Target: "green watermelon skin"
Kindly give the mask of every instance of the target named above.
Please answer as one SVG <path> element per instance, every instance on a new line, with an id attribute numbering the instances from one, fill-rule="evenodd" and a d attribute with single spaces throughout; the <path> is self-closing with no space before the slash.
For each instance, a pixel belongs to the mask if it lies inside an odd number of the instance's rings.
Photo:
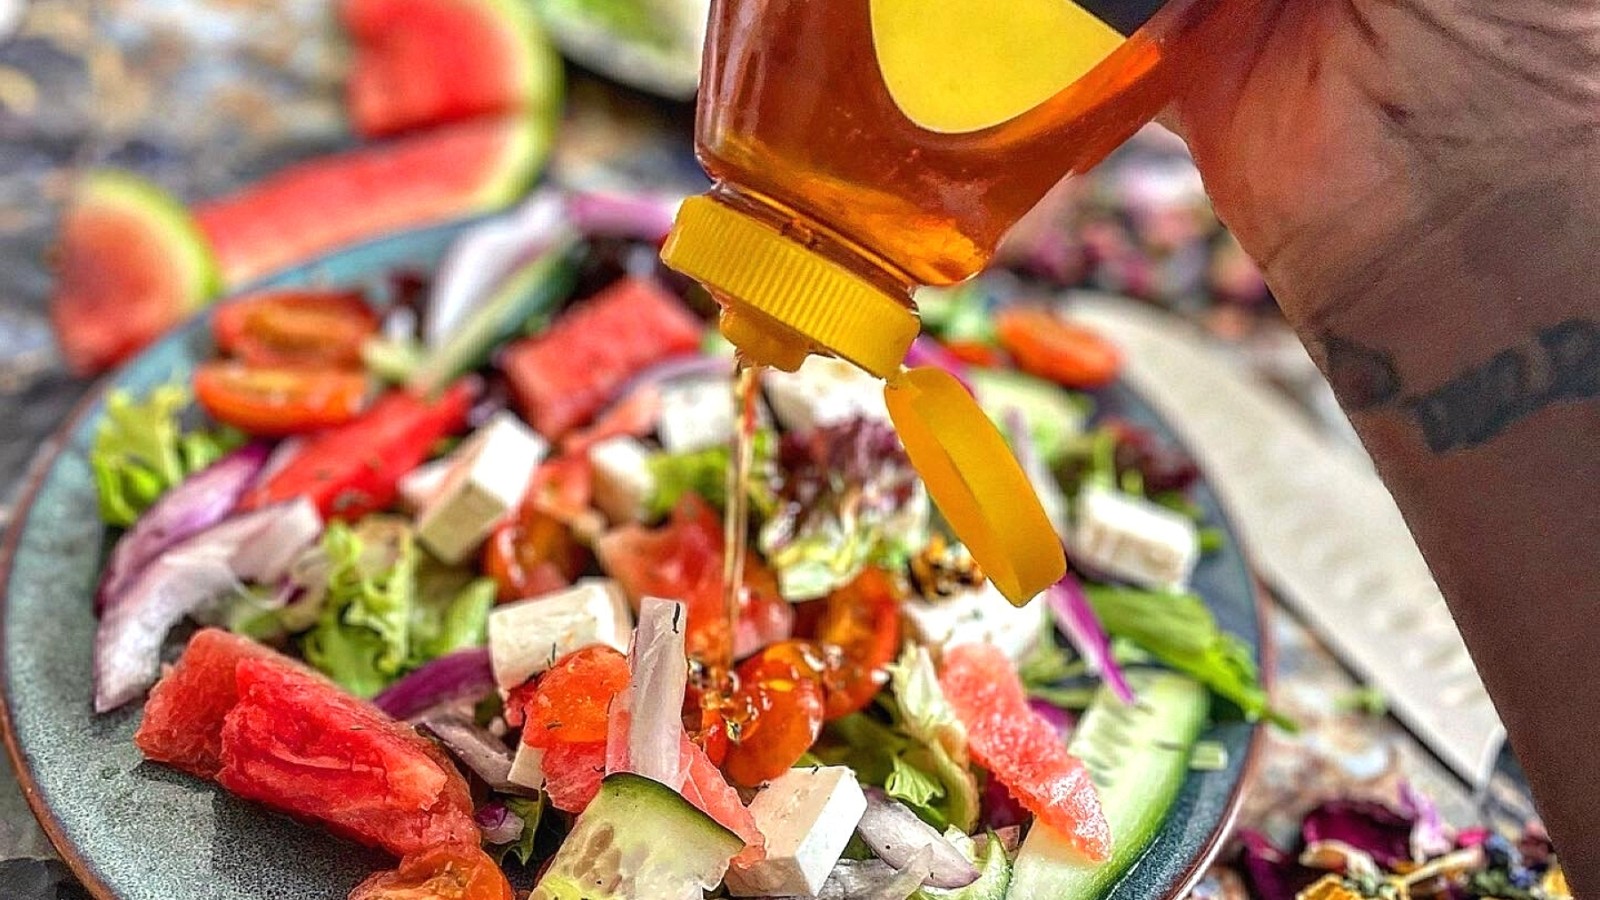
<path id="1" fill-rule="evenodd" d="M 217 270 L 207 242 L 184 206 L 156 185 L 127 173 L 102 169 L 88 174 L 79 183 L 73 200 L 64 215 L 52 258 L 58 279 L 48 308 L 58 344 L 68 368 L 81 375 L 94 375 L 121 363 L 216 296 L 218 288 Z"/>
<path id="2" fill-rule="evenodd" d="M 517 0 L 344 0 L 339 11 L 354 46 L 354 59 L 347 81 L 347 105 L 356 132 L 373 139 L 482 116 L 524 111 L 536 117 L 554 117 L 560 103 L 563 76 L 560 58 L 544 35 L 528 4 Z"/>
<path id="3" fill-rule="evenodd" d="M 236 193 L 198 206 L 195 216 L 212 249 L 225 284 L 230 288 L 243 287 L 275 272 L 344 247 L 408 229 L 442 223 L 503 208 L 521 196 L 535 178 L 547 156 L 553 134 L 549 121 L 518 114 L 466 121 L 398 139 L 296 164 Z"/>

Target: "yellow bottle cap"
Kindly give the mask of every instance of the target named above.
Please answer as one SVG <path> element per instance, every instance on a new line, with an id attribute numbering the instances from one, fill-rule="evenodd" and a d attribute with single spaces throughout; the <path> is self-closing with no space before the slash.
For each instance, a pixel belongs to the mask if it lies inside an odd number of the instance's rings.
<path id="1" fill-rule="evenodd" d="M 951 374 L 936 368 L 915 368 L 899 374 L 886 385 L 885 396 L 891 418 L 913 464 L 925 482 L 932 499 L 975 560 L 1005 597 L 1019 607 L 1064 575 L 1066 563 L 1061 543 L 1024 472 L 997 429 L 967 390 Z"/>
<path id="2" fill-rule="evenodd" d="M 914 313 L 888 292 L 765 223 L 704 194 L 685 200 L 660 255 L 668 266 L 703 283 L 728 304 L 721 319 L 722 333 L 754 363 L 791 371 L 798 367 L 807 353 L 821 351 L 844 358 L 882 379 L 894 376 L 921 327 Z"/>

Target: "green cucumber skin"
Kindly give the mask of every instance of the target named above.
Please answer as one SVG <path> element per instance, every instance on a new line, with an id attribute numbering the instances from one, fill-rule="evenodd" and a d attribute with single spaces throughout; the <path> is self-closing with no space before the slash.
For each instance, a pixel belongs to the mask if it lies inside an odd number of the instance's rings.
<path id="1" fill-rule="evenodd" d="M 1126 674 L 1139 702 L 1131 713 L 1103 686 L 1069 743 L 1069 749 L 1089 765 L 1114 839 L 1111 858 L 1099 865 L 1084 860 L 1047 828 L 1033 827 L 1019 851 L 1008 896 L 1012 900 L 1091 900 L 1102 896 L 1144 852 L 1158 832 L 1187 777 L 1191 751 L 1208 719 L 1210 701 L 1205 688 L 1185 676 L 1163 670 L 1135 669 Z M 1119 751 L 1110 757 L 1105 750 Z"/>
<path id="2" fill-rule="evenodd" d="M 1089 412 L 1077 396 L 1054 384 L 1024 373 L 973 367 L 967 374 L 982 408 L 1003 428 L 1002 415 L 1008 407 L 1016 408 L 1022 415 L 1034 440 L 1037 452 L 1047 464 L 1052 464 L 1064 454 L 1072 440 L 1082 433 Z"/>

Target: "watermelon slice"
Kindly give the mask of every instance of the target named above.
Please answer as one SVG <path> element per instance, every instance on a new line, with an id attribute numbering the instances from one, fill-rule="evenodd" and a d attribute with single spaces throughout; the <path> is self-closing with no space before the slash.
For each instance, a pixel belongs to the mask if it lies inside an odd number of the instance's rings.
<path id="1" fill-rule="evenodd" d="M 467 121 L 421 134 L 295 165 L 235 194 L 200 205 L 195 216 L 211 244 L 227 286 L 238 287 L 293 264 L 347 245 L 402 230 L 492 211 L 515 200 L 538 173 L 551 143 L 551 124 L 521 115 Z"/>
<path id="2" fill-rule="evenodd" d="M 581 813 L 598 794 L 606 772 L 606 740 L 587 742 L 554 744 L 546 751 L 541 764 L 546 781 L 544 787 L 552 805 L 556 808 L 571 813 Z"/>
<path id="3" fill-rule="evenodd" d="M 370 138 L 477 117 L 525 110 L 536 116 L 553 117 L 559 104 L 563 74 L 560 59 L 544 35 L 529 6 L 519 0 L 344 0 L 339 13 L 355 44 L 355 57 L 347 82 L 348 107 L 357 132 Z"/>
<path id="4" fill-rule="evenodd" d="M 591 420 L 634 375 L 653 364 L 673 356 L 695 352 L 701 342 L 702 326 L 679 300 L 653 281 L 629 278 L 620 281 L 557 318 L 550 328 L 537 336 L 518 341 L 505 350 L 503 366 L 523 415 L 545 436 L 554 439 Z"/>
<path id="5" fill-rule="evenodd" d="M 320 823 L 335 832 L 402 857 L 441 846 L 475 847 L 481 838 L 472 817 L 472 803 L 466 782 L 439 750 L 412 729 L 342 691 L 322 677 L 276 659 L 244 659 L 236 667 L 238 702 L 226 715 L 221 734 L 221 767 L 217 781 L 235 794 Z"/>
<path id="6" fill-rule="evenodd" d="M 967 644 L 947 650 L 938 682 L 955 713 L 968 732 L 971 755 L 1013 794 L 1040 822 L 1055 830 L 1067 844 L 1093 861 L 1105 861 L 1111 850 L 1110 830 L 1086 765 L 1070 753 L 1052 724 L 1029 706 L 1024 688 L 1007 654 L 992 644 Z"/>
<path id="7" fill-rule="evenodd" d="M 51 319 L 66 363 L 75 372 L 86 375 L 103 371 L 121 362 L 217 295 L 217 270 L 204 238 L 182 205 L 158 187 L 127 173 L 99 170 L 85 177 L 64 217 L 55 252 L 58 281 L 50 305 Z"/>
<path id="8" fill-rule="evenodd" d="M 176 665 L 158 683 L 147 700 L 142 721 L 133 740 L 148 759 L 167 764 L 203 778 L 213 779 L 221 767 L 221 734 L 225 715 L 238 701 L 235 674 L 238 663 L 246 659 L 277 659 L 292 664 L 270 648 L 224 630 L 206 627 L 194 635 Z"/>

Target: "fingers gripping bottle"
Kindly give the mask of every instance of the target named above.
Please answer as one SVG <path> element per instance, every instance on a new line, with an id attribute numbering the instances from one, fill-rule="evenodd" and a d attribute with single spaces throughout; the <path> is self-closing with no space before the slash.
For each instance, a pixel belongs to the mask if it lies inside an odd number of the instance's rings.
<path id="1" fill-rule="evenodd" d="M 919 327 L 912 295 L 917 286 L 955 284 L 983 268 L 1006 231 L 1062 178 L 1091 166 L 1156 114 L 1169 94 L 1174 72 L 1166 51 L 1213 4 L 1206 0 L 809 0 L 713 0 L 698 107 L 697 152 L 715 187 L 685 202 L 662 252 L 666 264 L 704 283 L 722 305 L 720 329 L 749 362 L 793 371 L 810 352 L 838 356 L 885 380 L 888 406 L 900 436 L 942 513 L 1001 591 L 1019 605 L 1062 576 L 1065 563 L 1058 539 L 1004 440 L 960 384 L 941 370 L 901 366 Z"/>

